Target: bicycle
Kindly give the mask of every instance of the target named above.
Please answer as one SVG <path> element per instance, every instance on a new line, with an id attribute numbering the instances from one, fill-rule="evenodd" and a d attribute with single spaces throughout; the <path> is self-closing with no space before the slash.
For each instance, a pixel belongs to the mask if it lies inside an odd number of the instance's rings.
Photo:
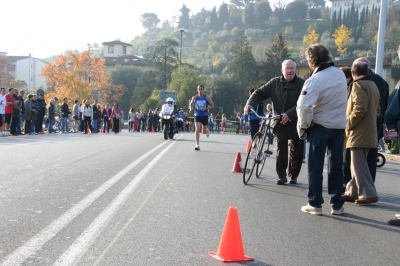
<path id="1" fill-rule="evenodd" d="M 247 185 L 251 177 L 255 167 L 256 167 L 256 177 L 259 178 L 264 167 L 267 156 L 268 157 L 273 153 L 269 151 L 269 145 L 270 123 L 271 119 L 281 120 L 283 115 L 270 116 L 272 117 L 259 116 L 252 108 L 251 110 L 254 115 L 261 119 L 261 125 L 259 130 L 254 136 L 251 142 L 251 146 L 248 152 L 246 159 L 245 165 L 243 171 L 243 181 L 245 185 Z M 266 150 L 263 150 L 265 142 L 268 141 L 267 145 Z"/>
<path id="2" fill-rule="evenodd" d="M 64 117 L 56 116 L 56 120 L 55 124 L 56 128 L 55 132 L 59 133 L 60 131 L 61 133 L 62 125 L 62 119 L 66 119 L 67 126 L 68 128 L 68 132 L 75 133 L 78 131 L 76 130 L 75 129 L 75 119 L 69 116 L 70 117 Z"/>

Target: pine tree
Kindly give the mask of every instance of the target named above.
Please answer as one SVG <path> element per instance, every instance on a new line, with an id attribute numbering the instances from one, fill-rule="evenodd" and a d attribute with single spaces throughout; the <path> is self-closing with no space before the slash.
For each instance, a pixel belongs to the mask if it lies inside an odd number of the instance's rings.
<path id="1" fill-rule="evenodd" d="M 235 43 L 231 50 L 232 56 L 228 63 L 228 72 L 234 80 L 240 84 L 240 87 L 243 88 L 243 95 L 245 95 L 247 90 L 253 86 L 255 81 L 256 73 L 256 66 L 254 57 L 251 46 L 249 42 L 242 32 L 239 40 L 238 38 Z"/>
<path id="2" fill-rule="evenodd" d="M 184 3 L 182 7 L 179 11 L 181 12 L 181 15 L 179 17 L 178 28 L 181 28 L 190 29 L 190 19 L 189 15 L 190 9 L 187 8 L 185 4 Z"/>
<path id="3" fill-rule="evenodd" d="M 284 60 L 289 59 L 289 52 L 288 43 L 284 38 L 282 33 L 277 33 L 271 47 L 265 54 L 268 62 L 266 66 L 267 80 L 273 77 L 280 75 L 281 64 Z"/>
<path id="4" fill-rule="evenodd" d="M 247 4 L 243 12 L 242 19 L 243 24 L 244 24 L 249 27 L 254 27 L 256 21 L 254 5 L 253 3 L 248 3 L 250 4 Z"/>

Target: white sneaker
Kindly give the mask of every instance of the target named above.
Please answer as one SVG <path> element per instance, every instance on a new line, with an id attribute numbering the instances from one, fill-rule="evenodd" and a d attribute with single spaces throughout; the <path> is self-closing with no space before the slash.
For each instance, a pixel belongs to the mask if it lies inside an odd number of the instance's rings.
<path id="1" fill-rule="evenodd" d="M 208 138 L 210 134 L 210 133 L 207 129 L 206 137 Z"/>
<path id="2" fill-rule="evenodd" d="M 301 211 L 302 211 L 306 213 L 317 215 L 322 215 L 322 208 L 320 208 L 314 207 L 309 204 L 305 205 L 307 206 L 303 206 L 301 207 Z"/>
<path id="3" fill-rule="evenodd" d="M 198 145 L 196 145 L 195 148 L 195 150 L 200 150 L 200 146 Z"/>
<path id="4" fill-rule="evenodd" d="M 341 208 L 337 210 L 338 209 L 335 209 L 331 208 L 331 214 L 334 215 L 340 215 L 344 213 L 344 209 L 342 206 Z"/>

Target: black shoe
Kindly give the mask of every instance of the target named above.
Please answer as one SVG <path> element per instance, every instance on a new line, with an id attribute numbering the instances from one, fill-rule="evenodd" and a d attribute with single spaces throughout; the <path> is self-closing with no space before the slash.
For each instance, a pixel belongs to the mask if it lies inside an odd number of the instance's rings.
<path id="1" fill-rule="evenodd" d="M 269 150 L 265 150 L 264 153 L 267 154 L 272 155 L 273 153 L 273 152 Z"/>
<path id="2" fill-rule="evenodd" d="M 285 178 L 283 179 L 278 179 L 276 183 L 278 185 L 285 185 L 283 184 L 287 183 L 287 179 Z"/>
<path id="3" fill-rule="evenodd" d="M 291 178 L 289 182 L 289 184 L 297 184 L 297 178 Z"/>

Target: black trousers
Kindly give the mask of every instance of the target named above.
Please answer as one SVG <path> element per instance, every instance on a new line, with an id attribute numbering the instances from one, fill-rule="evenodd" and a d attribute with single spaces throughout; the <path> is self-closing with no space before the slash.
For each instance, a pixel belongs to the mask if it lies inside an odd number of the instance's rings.
<path id="1" fill-rule="evenodd" d="M 279 179 L 285 179 L 287 175 L 291 179 L 296 179 L 300 172 L 302 164 L 302 160 L 304 147 L 304 141 L 300 139 L 289 140 L 290 144 L 290 157 L 288 162 L 288 139 L 277 139 L 276 164 L 276 169 Z M 286 170 L 288 166 L 289 163 L 288 174 L 286 174 Z"/>
<path id="2" fill-rule="evenodd" d="M 119 119 L 113 118 L 112 131 L 116 133 L 115 134 L 119 133 Z"/>
<path id="3" fill-rule="evenodd" d="M 91 117 L 85 116 L 84 119 L 84 132 L 87 133 L 88 133 L 87 130 L 88 126 L 91 132 L 93 131 L 91 124 Z"/>
<path id="4" fill-rule="evenodd" d="M 41 116 L 37 116 L 37 119 L 35 125 L 35 132 L 38 133 L 42 132 L 43 122 L 43 118 L 45 118 Z"/>
<path id="5" fill-rule="evenodd" d="M 10 134 L 17 134 L 17 130 L 16 132 L 17 126 L 17 121 L 19 120 L 19 116 L 17 115 L 12 115 L 11 118 L 10 130 Z"/>

